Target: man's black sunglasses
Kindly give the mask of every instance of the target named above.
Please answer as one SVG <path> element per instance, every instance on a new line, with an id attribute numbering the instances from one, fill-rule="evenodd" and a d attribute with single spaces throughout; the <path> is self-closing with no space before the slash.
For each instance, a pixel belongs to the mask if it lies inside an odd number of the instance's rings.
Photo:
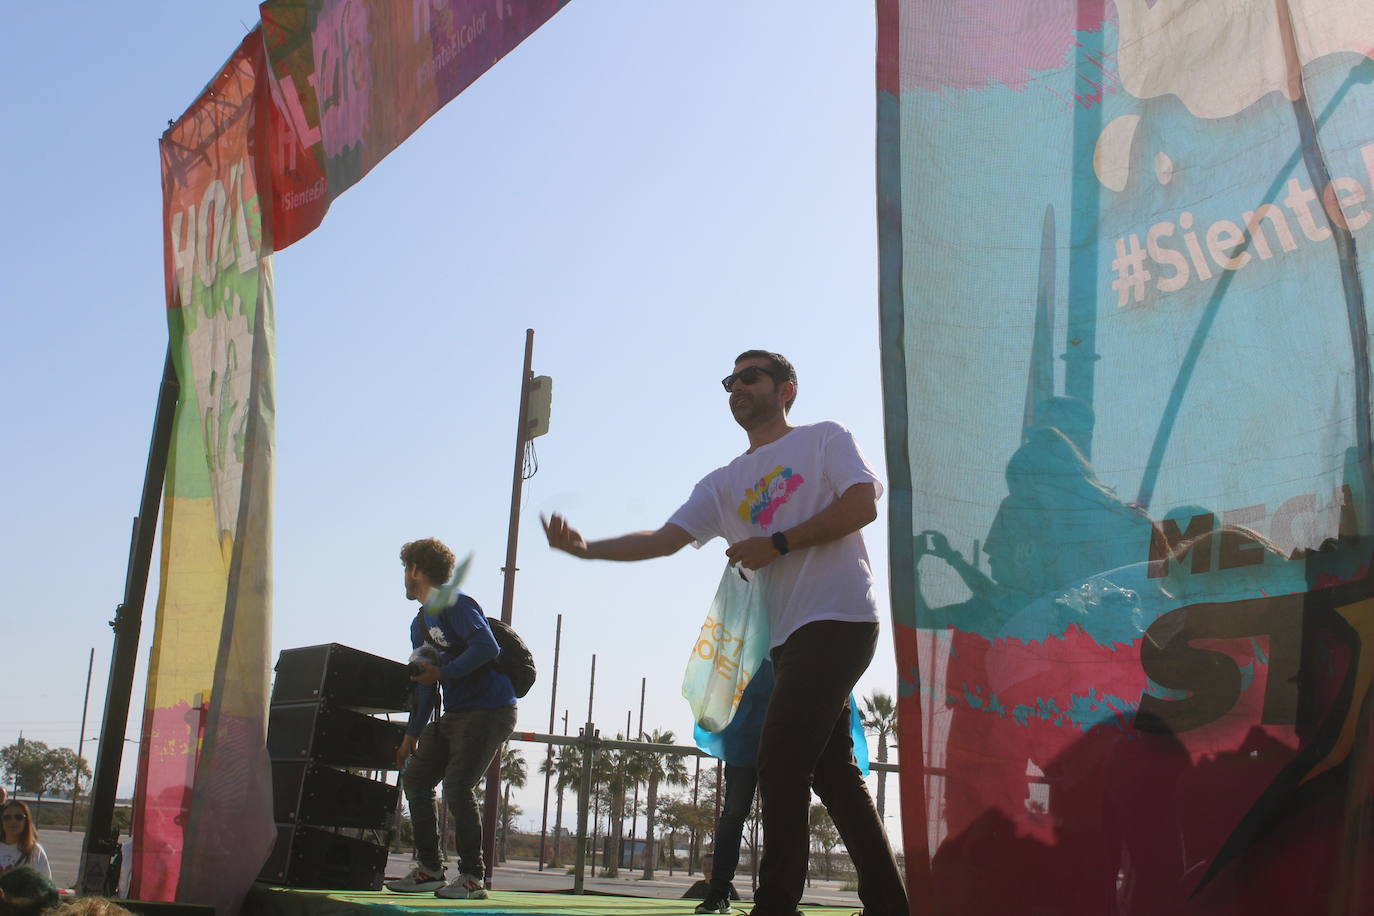
<path id="1" fill-rule="evenodd" d="M 777 375 L 773 372 L 766 368 L 757 366 L 750 366 L 728 376 L 721 380 L 724 389 L 729 393 L 736 379 L 747 385 L 751 385 L 758 381 L 760 375 L 765 375 L 777 381 Z"/>

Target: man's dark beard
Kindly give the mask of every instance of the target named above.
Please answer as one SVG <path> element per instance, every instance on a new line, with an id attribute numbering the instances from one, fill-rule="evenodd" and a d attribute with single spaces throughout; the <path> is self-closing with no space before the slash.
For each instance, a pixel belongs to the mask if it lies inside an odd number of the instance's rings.
<path id="1" fill-rule="evenodd" d="M 732 415 L 741 427 L 748 430 L 772 419 L 772 414 L 769 409 L 770 405 L 768 401 L 762 401 L 756 397 L 751 397 L 730 406 Z"/>

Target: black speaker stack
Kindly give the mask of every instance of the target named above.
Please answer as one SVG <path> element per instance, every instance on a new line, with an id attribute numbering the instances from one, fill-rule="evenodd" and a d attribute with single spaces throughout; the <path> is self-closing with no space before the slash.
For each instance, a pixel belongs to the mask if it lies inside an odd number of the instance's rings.
<path id="1" fill-rule="evenodd" d="M 279 836 L 259 880 L 293 887 L 373 891 L 381 888 L 400 789 L 369 774 L 395 769 L 395 751 L 401 741 L 413 691 L 405 665 L 338 644 L 283 650 L 278 659 L 271 700 L 267 745 L 272 768 L 274 813 Z M 397 713 L 396 722 L 380 716 Z"/>

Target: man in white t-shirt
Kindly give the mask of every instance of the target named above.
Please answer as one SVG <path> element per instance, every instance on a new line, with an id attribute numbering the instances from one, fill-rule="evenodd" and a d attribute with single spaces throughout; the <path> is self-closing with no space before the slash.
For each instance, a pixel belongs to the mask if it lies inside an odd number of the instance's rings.
<path id="1" fill-rule="evenodd" d="M 686 502 L 659 529 L 589 542 L 558 513 L 543 523 L 550 546 L 582 558 L 630 561 L 670 555 L 691 542 L 699 547 L 718 535 L 727 541 L 730 562 L 755 571 L 770 618 L 775 682 L 759 744 L 759 791 L 763 808 L 764 850 L 753 916 L 793 916 L 803 891 L 807 866 L 809 795 L 813 788 L 828 810 L 855 865 L 865 916 L 906 916 L 907 900 L 890 846 L 851 751 L 848 696 L 873 656 L 878 629 L 873 577 L 860 529 L 876 518 L 881 484 L 847 429 L 834 421 L 793 427 L 786 420 L 798 388 L 795 370 L 781 354 L 751 349 L 737 357 L 733 372 L 722 380 L 734 419 L 748 434 L 749 450 L 701 479 Z"/>

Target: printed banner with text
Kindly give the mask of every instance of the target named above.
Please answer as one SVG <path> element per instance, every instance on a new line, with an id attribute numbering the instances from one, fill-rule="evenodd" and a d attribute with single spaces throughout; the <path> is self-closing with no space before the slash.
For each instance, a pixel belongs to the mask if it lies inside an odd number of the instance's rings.
<path id="1" fill-rule="evenodd" d="M 560 10 L 569 0 L 269 0 L 259 7 L 274 78 L 274 141 L 271 146 L 274 193 L 273 224 L 277 250 L 281 250 L 318 226 L 331 202 L 360 179 L 428 119 Z"/>
<path id="2" fill-rule="evenodd" d="M 1374 912 L 1370 685 L 1374 680 L 1374 590 L 1371 586 L 1371 408 L 1368 309 L 1374 222 L 1374 6 L 1362 0 L 1030 0 L 880 0 L 877 101 L 882 338 L 892 521 L 892 591 L 899 670 L 904 831 L 914 913 L 1106 915 Z"/>
<path id="3" fill-rule="evenodd" d="M 442 107 L 558 11 L 568 0 L 270 0 L 260 6 L 262 20 L 161 141 L 169 331 L 181 389 L 165 486 L 160 591 L 147 686 L 135 808 L 133 894 L 143 899 L 209 903 L 225 914 L 236 912 L 273 845 L 272 790 L 265 745 L 271 623 L 271 525 L 274 351 L 271 253 L 310 233 L 321 221 L 330 203 Z"/>
<path id="4" fill-rule="evenodd" d="M 255 29 L 161 142 L 169 333 L 180 389 L 165 487 L 160 590 L 148 679 L 135 814 L 132 895 L 149 900 L 178 900 L 215 905 L 220 912 L 235 912 L 275 839 L 265 738 L 270 652 L 270 541 L 273 428 L 273 350 L 270 237 L 264 231 L 253 153 L 261 144 L 265 60 L 260 34 Z"/>

